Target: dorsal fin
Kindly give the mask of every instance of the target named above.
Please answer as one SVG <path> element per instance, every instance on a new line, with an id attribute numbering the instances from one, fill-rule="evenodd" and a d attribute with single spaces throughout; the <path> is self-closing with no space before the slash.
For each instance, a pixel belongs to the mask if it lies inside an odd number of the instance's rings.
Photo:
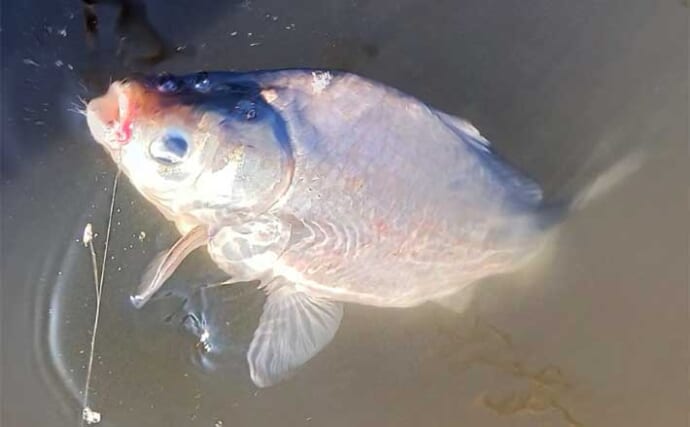
<path id="1" fill-rule="evenodd" d="M 468 142 L 472 144 L 479 145 L 476 147 L 481 149 L 492 146 L 491 145 L 490 141 L 483 137 L 477 128 L 467 121 L 458 117 L 447 114 L 439 111 L 437 114 L 442 121 L 456 132 L 467 138 Z"/>
<path id="2" fill-rule="evenodd" d="M 491 143 L 485 138 L 480 133 L 473 125 L 462 119 L 438 111 L 439 118 L 457 134 L 463 141 L 476 150 L 476 151 L 491 169 L 497 178 L 507 185 L 512 193 L 521 201 L 530 205 L 535 205 L 541 202 L 543 195 L 541 187 L 534 181 L 525 176 L 513 167 L 504 162 L 500 157 L 491 147 Z"/>

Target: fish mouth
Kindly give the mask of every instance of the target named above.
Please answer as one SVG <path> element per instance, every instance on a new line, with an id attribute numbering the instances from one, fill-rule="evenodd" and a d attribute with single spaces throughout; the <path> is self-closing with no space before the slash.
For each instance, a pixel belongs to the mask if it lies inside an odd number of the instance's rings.
<path id="1" fill-rule="evenodd" d="M 117 150 L 130 142 L 132 133 L 132 122 L 135 104 L 133 95 L 137 89 L 137 83 L 122 81 L 112 83 L 104 95 L 94 98 L 87 104 L 86 111 L 87 123 L 94 139 L 111 150 Z"/>

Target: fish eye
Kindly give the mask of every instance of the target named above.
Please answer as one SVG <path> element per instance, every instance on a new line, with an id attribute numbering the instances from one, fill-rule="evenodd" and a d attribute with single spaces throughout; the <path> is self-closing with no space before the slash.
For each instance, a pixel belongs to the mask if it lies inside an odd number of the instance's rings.
<path id="1" fill-rule="evenodd" d="M 178 133 L 168 133 L 156 139 L 150 144 L 149 150 L 150 156 L 160 163 L 167 165 L 172 165 L 181 162 L 185 157 L 188 151 L 189 146 L 187 141 L 184 136 Z"/>

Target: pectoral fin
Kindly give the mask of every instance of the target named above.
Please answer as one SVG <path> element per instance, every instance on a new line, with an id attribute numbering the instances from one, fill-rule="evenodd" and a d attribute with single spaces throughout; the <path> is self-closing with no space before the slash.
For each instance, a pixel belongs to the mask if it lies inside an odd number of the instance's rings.
<path id="1" fill-rule="evenodd" d="M 337 331 L 343 312 L 341 303 L 314 298 L 299 290 L 294 285 L 282 285 L 272 290 L 269 294 L 264 306 L 259 326 L 255 332 L 247 356 L 252 380 L 259 387 L 266 387 L 277 383 L 286 378 L 290 373 L 313 357 L 331 341 Z"/>
<path id="2" fill-rule="evenodd" d="M 132 303 L 138 308 L 141 308 L 172 274 L 187 256 L 197 248 L 206 244 L 208 240 L 208 234 L 205 227 L 199 226 L 194 228 L 184 235 L 169 249 L 158 254 L 149 264 L 138 287 L 136 292 L 131 298 Z"/>

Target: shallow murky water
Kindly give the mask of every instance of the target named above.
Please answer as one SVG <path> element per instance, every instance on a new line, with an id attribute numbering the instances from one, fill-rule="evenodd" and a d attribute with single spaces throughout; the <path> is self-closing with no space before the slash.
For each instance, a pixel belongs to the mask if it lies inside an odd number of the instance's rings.
<path id="1" fill-rule="evenodd" d="M 226 426 L 230 425 L 433 426 L 662 426 L 687 425 L 688 383 L 688 49 L 687 5 L 679 1 L 539 1 L 511 5 L 500 1 L 304 2 L 296 4 L 266 0 L 227 2 L 197 1 L 193 10 L 179 2 L 149 1 L 145 12 L 136 4 L 119 27 L 115 5 L 98 6 L 98 42 L 89 46 L 78 1 L 2 2 L 2 409 L 1 426 L 75 426 L 79 423 L 95 300 L 89 252 L 80 241 L 85 223 L 94 224 L 96 251 L 102 256 L 114 169 L 105 153 L 91 141 L 82 117 L 70 110 L 80 97 L 92 97 L 111 80 L 134 71 L 192 72 L 201 69 L 240 69 L 312 66 L 344 68 L 398 87 L 441 109 L 471 119 L 506 157 L 536 177 L 552 195 L 572 192 L 628 152 L 643 149 L 647 159 L 642 169 L 607 197 L 565 223 L 548 256 L 518 273 L 480 283 L 469 304 L 463 296 L 403 311 L 348 305 L 342 326 L 333 342 L 289 381 L 261 391 L 251 384 L 244 356 L 264 298 L 251 284 L 207 287 L 223 278 L 202 252 L 193 255 L 150 304 L 137 311 L 128 300 L 149 260 L 176 238 L 174 229 L 122 179 L 115 206 L 89 402 L 102 415 L 103 426 Z M 166 58 L 155 66 L 140 60 L 160 53 Z"/>

